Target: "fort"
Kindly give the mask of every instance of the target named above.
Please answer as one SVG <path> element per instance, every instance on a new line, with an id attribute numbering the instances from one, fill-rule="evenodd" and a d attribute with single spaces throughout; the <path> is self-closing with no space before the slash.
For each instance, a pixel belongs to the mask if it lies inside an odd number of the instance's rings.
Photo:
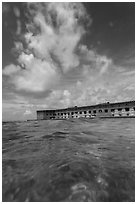
<path id="1" fill-rule="evenodd" d="M 37 113 L 37 120 L 42 120 L 59 119 L 63 119 L 82 118 L 120 118 L 135 117 L 135 101 L 126 101 L 128 102 L 108 103 L 110 102 L 94 105 L 89 106 L 85 106 L 77 107 L 78 106 L 62 109 L 43 110 L 38 110 Z"/>

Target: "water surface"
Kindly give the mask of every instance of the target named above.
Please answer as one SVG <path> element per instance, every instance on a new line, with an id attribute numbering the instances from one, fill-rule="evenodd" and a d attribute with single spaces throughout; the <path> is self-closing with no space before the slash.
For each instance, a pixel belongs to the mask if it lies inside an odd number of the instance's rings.
<path id="1" fill-rule="evenodd" d="M 127 118 L 122 119 L 102 119 L 98 120 L 88 119 L 60 120 L 17 122 L 3 122 L 3 170 L 2 174 L 3 180 L 3 200 L 8 202 L 13 201 L 23 202 L 26 201 L 41 201 L 45 202 L 72 201 L 76 202 L 85 201 L 96 201 L 129 202 L 135 200 L 135 119 Z"/>

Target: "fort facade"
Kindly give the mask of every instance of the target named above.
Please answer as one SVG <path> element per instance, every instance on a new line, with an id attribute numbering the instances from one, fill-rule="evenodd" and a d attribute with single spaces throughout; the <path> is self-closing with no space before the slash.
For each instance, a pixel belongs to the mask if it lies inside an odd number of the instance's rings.
<path id="1" fill-rule="evenodd" d="M 95 117 L 102 118 L 116 118 L 131 117 L 135 117 L 135 101 L 126 101 L 128 102 L 109 103 L 110 102 L 95 105 L 78 107 L 77 106 L 63 109 L 42 110 L 38 110 L 37 113 L 37 120 L 41 120 L 58 119 L 62 119 L 81 118 L 97 118 Z"/>

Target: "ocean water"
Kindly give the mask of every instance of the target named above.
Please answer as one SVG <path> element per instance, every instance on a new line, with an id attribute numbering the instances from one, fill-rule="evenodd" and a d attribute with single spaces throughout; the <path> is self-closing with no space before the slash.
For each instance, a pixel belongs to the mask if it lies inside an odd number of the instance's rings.
<path id="1" fill-rule="evenodd" d="M 59 202 L 66 201 L 70 202 L 95 201 L 129 202 L 135 200 L 135 118 L 131 118 L 119 119 L 84 119 L 41 121 L 15 122 L 3 122 L 2 126 L 3 130 L 3 136 L 2 134 L 3 144 L 2 146 L 3 150 L 2 180 L 3 185 L 2 190 L 2 201 L 16 201 L 21 202 L 28 201 Z"/>

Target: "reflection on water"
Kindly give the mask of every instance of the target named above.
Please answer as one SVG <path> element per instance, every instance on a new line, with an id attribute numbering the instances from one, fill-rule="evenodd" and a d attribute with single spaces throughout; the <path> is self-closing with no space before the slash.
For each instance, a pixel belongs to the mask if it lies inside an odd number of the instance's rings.
<path id="1" fill-rule="evenodd" d="M 30 202 L 39 201 L 49 201 L 53 202 L 64 201 L 72 201 L 76 202 L 85 201 L 114 201 L 130 202 L 135 200 L 135 136 L 135 120 L 126 118 L 127 119 L 116 119 L 94 120 L 90 119 L 80 120 L 82 119 L 70 120 L 46 121 L 12 122 L 3 123 L 3 201 L 32 201 Z"/>

